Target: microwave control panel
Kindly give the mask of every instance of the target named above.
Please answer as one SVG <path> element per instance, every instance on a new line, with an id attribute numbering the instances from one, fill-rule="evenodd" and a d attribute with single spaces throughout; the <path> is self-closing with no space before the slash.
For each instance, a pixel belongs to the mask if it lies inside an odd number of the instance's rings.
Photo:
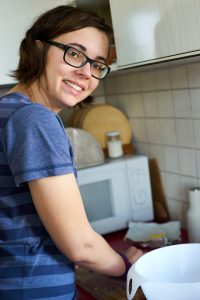
<path id="1" fill-rule="evenodd" d="M 148 160 L 146 156 L 141 156 L 126 160 L 127 170 L 127 175 L 129 190 L 130 197 L 131 215 L 131 220 L 136 221 L 149 221 L 153 220 L 154 216 L 153 207 L 151 187 L 150 179 L 149 170 Z"/>

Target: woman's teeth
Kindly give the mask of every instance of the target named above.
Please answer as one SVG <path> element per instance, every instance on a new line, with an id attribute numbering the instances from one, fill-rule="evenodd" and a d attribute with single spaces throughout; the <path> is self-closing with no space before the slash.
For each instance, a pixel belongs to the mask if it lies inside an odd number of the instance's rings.
<path id="1" fill-rule="evenodd" d="M 65 82 L 66 84 L 70 86 L 77 91 L 81 91 L 83 89 L 81 87 L 73 83 L 66 81 Z"/>

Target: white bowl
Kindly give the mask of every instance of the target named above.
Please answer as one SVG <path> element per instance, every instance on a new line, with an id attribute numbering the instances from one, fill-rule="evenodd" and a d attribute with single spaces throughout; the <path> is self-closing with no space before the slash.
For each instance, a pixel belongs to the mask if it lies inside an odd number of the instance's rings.
<path id="1" fill-rule="evenodd" d="M 138 287 L 141 286 L 143 292 L 148 300 L 200 300 L 200 243 L 193 244 L 181 244 L 163 247 L 149 252 L 143 255 L 130 269 L 127 276 L 127 296 L 128 300 L 133 299 Z"/>

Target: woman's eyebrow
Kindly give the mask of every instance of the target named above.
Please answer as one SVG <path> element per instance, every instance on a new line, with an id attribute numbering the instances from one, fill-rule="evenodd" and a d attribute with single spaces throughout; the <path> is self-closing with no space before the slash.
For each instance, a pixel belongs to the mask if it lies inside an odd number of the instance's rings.
<path id="1" fill-rule="evenodd" d="M 86 52 L 87 51 L 86 47 L 81 44 L 77 43 L 69 43 L 69 45 L 74 46 L 75 46 L 81 49 L 81 51 Z M 97 55 L 96 60 L 101 60 L 105 62 L 106 60 L 106 58 L 101 56 L 98 56 Z"/>
<path id="2" fill-rule="evenodd" d="M 79 47 L 82 51 L 86 52 L 87 48 L 86 50 L 86 47 L 81 44 L 77 43 L 69 43 L 70 46 L 75 46 Z"/>

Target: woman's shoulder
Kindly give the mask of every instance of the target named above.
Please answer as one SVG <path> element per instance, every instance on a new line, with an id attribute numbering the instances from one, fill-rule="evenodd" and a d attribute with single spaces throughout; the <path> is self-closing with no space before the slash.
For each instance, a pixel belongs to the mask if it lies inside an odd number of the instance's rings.
<path id="1" fill-rule="evenodd" d="M 57 120 L 57 115 L 45 106 L 35 102 L 32 102 L 25 94 L 18 92 L 12 92 L 14 93 L 9 93 L 2 96 L 1 95 L 0 102 L 0 108 L 4 109 L 6 113 L 7 117 L 8 115 L 10 120 L 12 118 L 20 120 L 26 120 L 30 122 L 32 121 L 30 120 L 35 120 L 39 121 L 41 118 L 44 122 L 46 118 L 56 118 Z"/>
<path id="2" fill-rule="evenodd" d="M 8 93 L 1 95 L 0 100 L 0 104 L 7 104 L 9 106 L 13 104 L 20 104 L 18 105 L 23 104 L 29 103 L 31 102 L 29 98 L 24 94 L 19 92 L 8 92 Z"/>

